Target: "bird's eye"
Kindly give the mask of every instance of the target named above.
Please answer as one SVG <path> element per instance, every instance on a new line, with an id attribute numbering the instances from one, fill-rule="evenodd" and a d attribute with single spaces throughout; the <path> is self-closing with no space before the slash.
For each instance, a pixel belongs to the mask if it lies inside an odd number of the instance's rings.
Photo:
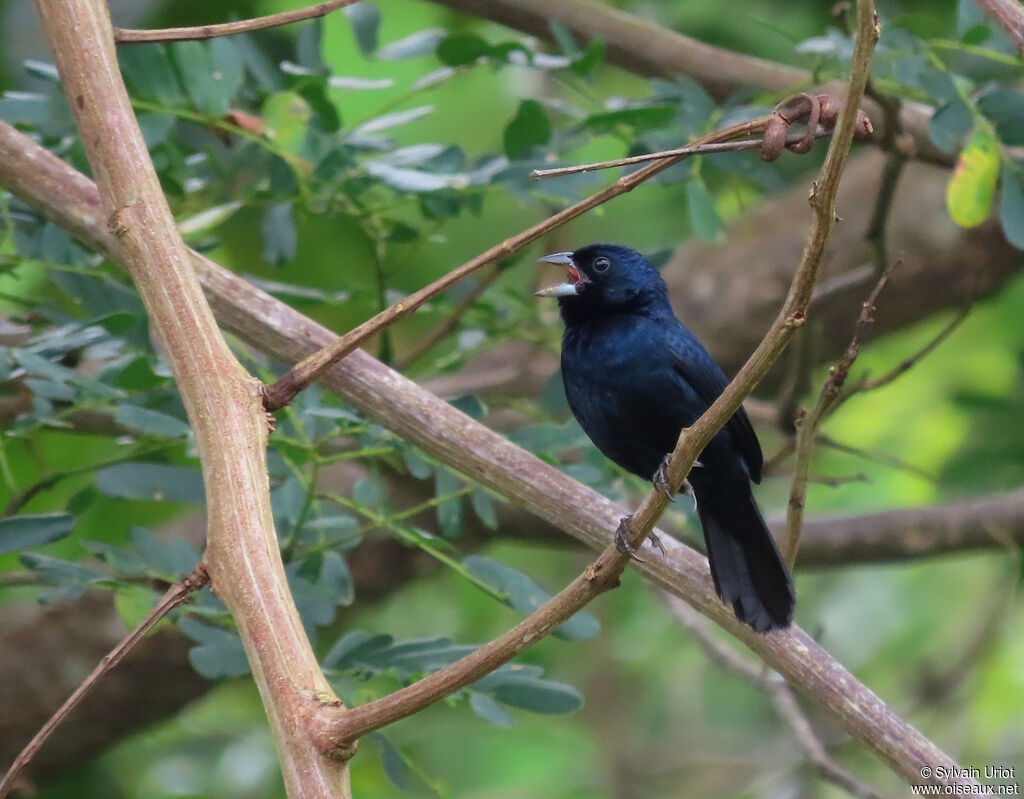
<path id="1" fill-rule="evenodd" d="M 596 273 L 602 273 L 607 272 L 611 265 L 610 260 L 606 257 L 602 256 L 595 259 L 593 263 L 593 268 Z"/>

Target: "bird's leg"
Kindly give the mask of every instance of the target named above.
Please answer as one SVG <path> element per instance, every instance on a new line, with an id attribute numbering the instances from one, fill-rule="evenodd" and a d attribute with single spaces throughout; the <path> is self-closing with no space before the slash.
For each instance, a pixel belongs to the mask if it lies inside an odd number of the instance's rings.
<path id="1" fill-rule="evenodd" d="M 671 458 L 671 454 L 666 454 L 656 470 L 652 480 L 655 488 L 662 492 L 670 502 L 674 502 L 674 494 L 669 483 L 667 473 L 667 468 Z"/>
<path id="2" fill-rule="evenodd" d="M 627 555 L 632 559 L 638 562 L 644 562 L 644 559 L 640 558 L 637 553 L 637 548 L 633 546 L 630 540 L 630 532 L 629 525 L 632 519 L 632 515 L 627 515 L 621 519 L 616 531 L 614 540 L 616 547 L 620 554 Z M 648 538 L 652 544 L 660 553 L 663 559 L 667 557 L 667 553 L 658 536 L 653 531 L 648 534 Z"/>

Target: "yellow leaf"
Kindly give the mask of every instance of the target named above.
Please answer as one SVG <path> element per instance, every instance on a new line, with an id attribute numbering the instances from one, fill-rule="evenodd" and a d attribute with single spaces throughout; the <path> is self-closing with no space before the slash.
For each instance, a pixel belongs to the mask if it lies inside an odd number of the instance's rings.
<path id="1" fill-rule="evenodd" d="M 968 228 L 980 225 L 988 218 L 993 205 L 1000 164 L 997 139 L 989 127 L 978 127 L 961 152 L 946 191 L 946 205 L 951 217 L 958 225 Z"/>

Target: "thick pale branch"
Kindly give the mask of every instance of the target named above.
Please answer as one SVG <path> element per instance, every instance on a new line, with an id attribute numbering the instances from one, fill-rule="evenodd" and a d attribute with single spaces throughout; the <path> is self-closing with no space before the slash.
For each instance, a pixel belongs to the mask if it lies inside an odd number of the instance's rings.
<path id="1" fill-rule="evenodd" d="M 249 19 L 210 25 L 149 30 L 138 30 L 115 27 L 114 32 L 116 42 L 126 44 L 165 41 L 192 40 L 203 40 L 221 36 L 233 35 L 292 23 L 298 21 L 321 17 L 339 8 L 353 4 L 359 0 L 329 0 L 322 3 L 307 7 Z"/>
<path id="2" fill-rule="evenodd" d="M 333 695 L 313 653 L 289 593 L 273 526 L 266 466 L 266 420 L 259 401 L 258 384 L 238 363 L 217 327 L 160 186 L 118 69 L 111 23 L 102 0 L 67 0 L 58 4 L 40 0 L 36 5 L 98 187 L 98 199 L 91 202 L 92 223 L 106 226 L 104 238 L 112 256 L 125 265 L 137 287 L 152 326 L 164 346 L 195 436 L 203 469 L 209 524 L 204 564 L 216 592 L 228 605 L 238 626 L 275 735 L 289 795 L 332 798 L 349 794 L 346 764 L 322 756 L 309 739 L 304 721 L 311 705 Z"/>

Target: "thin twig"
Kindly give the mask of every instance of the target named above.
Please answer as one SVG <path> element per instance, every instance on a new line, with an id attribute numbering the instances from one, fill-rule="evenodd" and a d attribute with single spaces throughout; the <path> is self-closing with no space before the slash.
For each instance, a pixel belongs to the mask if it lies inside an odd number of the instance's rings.
<path id="1" fill-rule="evenodd" d="M 886 233 L 897 186 L 907 160 L 907 156 L 893 149 L 888 155 L 882 170 L 882 175 L 871 218 L 864 237 L 874 250 L 875 275 L 881 275 L 889 265 Z"/>
<path id="2" fill-rule="evenodd" d="M 853 394 L 876 390 L 896 380 L 932 352 L 952 334 L 968 316 L 971 309 L 971 305 L 964 305 L 942 330 L 918 351 L 902 361 L 888 372 L 878 378 L 870 380 L 866 377 L 850 389 L 840 398 L 840 402 L 845 402 Z"/>
<path id="3" fill-rule="evenodd" d="M 898 182 L 909 155 L 898 146 L 902 136 L 902 128 L 900 120 L 900 100 L 880 91 L 870 78 L 864 92 L 881 106 L 885 118 L 878 145 L 888 153 L 883 169 L 876 200 L 866 233 L 865 238 L 873 248 L 875 264 L 875 275 L 880 276 L 887 268 L 890 262 L 888 257 L 886 232 Z"/>
<path id="4" fill-rule="evenodd" d="M 887 270 L 879 279 L 868 298 L 863 304 L 850 344 L 835 366 L 831 368 L 814 406 L 803 418 L 797 417 L 796 458 L 787 511 L 787 529 L 785 539 L 779 549 L 791 568 L 796 559 L 804 512 L 811 457 L 820 424 L 835 405 L 851 368 L 859 353 L 864 334 L 873 322 L 873 315 L 877 298 L 888 281 L 892 270 Z"/>
<path id="5" fill-rule="evenodd" d="M 787 723 L 808 760 L 812 763 L 822 778 L 838 786 L 857 799 L 887 799 L 886 795 L 857 777 L 834 761 L 817 735 L 789 685 L 776 673 L 759 662 L 746 657 L 714 635 L 696 611 L 679 598 L 664 591 L 657 591 L 677 621 L 692 637 L 712 662 L 740 679 L 767 693 L 772 699 L 781 718 Z"/>
<path id="6" fill-rule="evenodd" d="M 818 443 L 823 447 L 895 469 L 911 475 L 921 480 L 938 486 L 940 481 L 935 475 L 901 458 L 890 453 L 858 447 L 839 441 L 829 435 L 818 433 Z M 833 413 L 837 405 L 833 405 L 832 409 Z"/>
<path id="7" fill-rule="evenodd" d="M 358 2 L 358 0 L 326 0 L 328 1 L 307 7 L 244 20 L 201 26 L 145 30 L 130 29 L 115 27 L 114 34 L 116 43 L 126 44 L 167 41 L 200 40 L 243 33 L 287 24 L 298 21 L 321 17 L 335 10 Z"/>
<path id="8" fill-rule="evenodd" d="M 676 157 L 750 150 L 759 148 L 764 144 L 763 138 L 727 142 L 716 142 L 705 144 L 688 146 L 605 161 L 548 169 L 539 169 L 531 171 L 529 177 L 534 180 L 582 173 Z M 806 140 L 805 134 L 791 134 L 786 139 L 786 144 L 797 144 Z M 831 136 L 831 130 L 820 130 L 815 132 L 814 137 L 821 138 Z"/>
<path id="9" fill-rule="evenodd" d="M 101 661 L 43 726 L 19 754 L 0 782 L 0 799 L 6 797 L 20 774 L 51 735 L 87 695 L 100 679 L 120 663 L 124 657 L 151 629 L 173 609 L 188 601 L 192 593 L 208 584 L 209 578 L 203 565 L 199 564 L 193 572 L 168 589 L 162 598 L 137 626 L 111 651 Z"/>

